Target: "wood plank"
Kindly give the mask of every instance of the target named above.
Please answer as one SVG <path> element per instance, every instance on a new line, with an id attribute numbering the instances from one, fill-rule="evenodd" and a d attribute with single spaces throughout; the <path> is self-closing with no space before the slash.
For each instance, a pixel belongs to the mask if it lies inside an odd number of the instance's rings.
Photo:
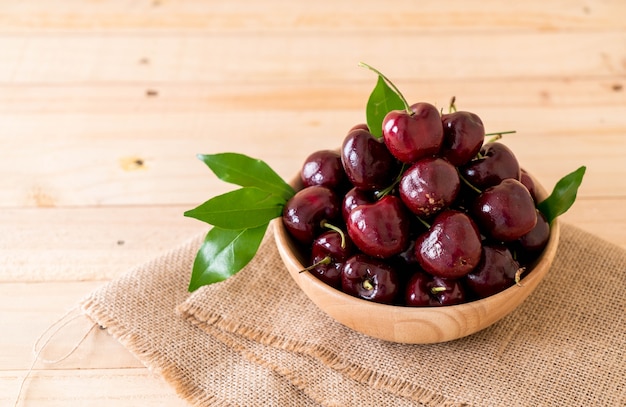
<path id="1" fill-rule="evenodd" d="M 6 209 L 0 211 L 0 282 L 72 281 L 105 281 L 117 277 L 123 273 L 198 235 L 208 231 L 208 225 L 193 219 L 183 217 L 183 212 L 192 206 L 145 206 L 141 207 L 84 208 L 80 207 L 66 209 L 60 208 Z M 28 284 L 21 292 L 29 290 Z"/>
<path id="2" fill-rule="evenodd" d="M 99 113 L 88 114 L 32 115 L 3 116 L 2 121 L 8 130 L 0 134 L 0 142 L 10 154 L 0 162 L 0 207 L 31 206 L 123 205 L 133 204 L 162 205 L 199 203 L 232 187 L 216 179 L 202 163 L 195 159 L 195 154 L 234 151 L 265 159 L 283 178 L 290 179 L 297 172 L 306 156 L 318 149 L 338 147 L 350 126 L 363 120 L 363 111 L 273 112 L 251 111 L 244 114 L 238 111 L 126 115 Z M 589 166 L 589 184 L 581 192 L 581 196 L 623 196 L 626 189 L 625 164 L 626 146 L 623 135 L 626 131 L 626 118 L 623 106 L 606 106 L 601 109 L 590 109 L 586 106 L 486 107 L 479 112 L 490 131 L 517 130 L 518 134 L 506 138 L 505 142 L 513 148 L 521 163 L 548 185 L 553 185 L 560 177 L 584 164 Z"/>
<path id="3" fill-rule="evenodd" d="M 134 369 L 104 369 L 84 370 L 80 369 L 64 370 L 36 370 L 26 382 L 22 394 L 20 406 L 57 407 L 65 407 L 69 405 L 97 407 L 108 407 L 112 405 L 119 407 L 159 407 L 163 406 L 180 407 L 190 406 L 175 393 L 174 389 L 168 385 L 163 379 L 143 368 Z M 13 406 L 17 397 L 18 387 L 24 372 L 0 371 L 0 404 L 4 406 Z"/>
<path id="4" fill-rule="evenodd" d="M 215 111 L 284 111 L 313 112 L 323 110 L 363 110 L 376 79 L 373 75 L 364 79 L 356 67 L 353 75 L 356 79 L 340 83 L 328 82 L 304 82 L 300 83 L 262 82 L 247 84 L 210 83 L 199 81 L 193 83 L 153 82 L 126 84 L 115 83 L 55 84 L 0 84 L 0 115 L 38 114 L 42 115 L 83 113 L 131 115 L 151 113 L 161 115 L 165 114 Z M 400 80 L 396 84 L 410 101 L 429 101 L 447 109 L 447 103 L 453 95 L 457 97 L 457 108 L 479 111 L 490 106 L 523 107 L 582 107 L 602 109 L 609 106 L 626 106 L 626 77 L 615 76 L 605 78 L 583 79 L 529 79 L 523 78 L 513 81 L 502 79 L 444 80 L 430 80 L 408 79 Z"/>
<path id="5" fill-rule="evenodd" d="M 226 2 L 191 0 L 173 2 L 156 0 L 130 4 L 126 1 L 89 2 L 67 0 L 53 3 L 13 2 L 3 5 L 0 15 L 1 31 L 84 31 L 113 32 L 141 30 L 146 31 L 166 31 L 247 32 L 261 30 L 281 31 L 285 30 L 348 31 L 384 32 L 401 30 L 414 32 L 483 30 L 492 31 L 527 30 L 590 30 L 623 29 L 625 25 L 623 16 L 626 9 L 623 2 L 613 1 L 573 4 L 567 1 L 546 1 L 535 0 L 512 4 L 495 0 L 482 1 L 478 3 L 459 0 L 448 1 L 445 8 L 438 1 L 421 1 L 418 8 L 411 0 L 394 0 L 383 2 L 361 2 L 356 9 L 352 3 L 320 0 L 312 8 L 309 3 L 272 0 L 261 2 L 246 2 L 245 7 L 239 2 Z"/>
<path id="6" fill-rule="evenodd" d="M 562 78 L 624 75 L 626 68 L 624 57 L 625 31 L 581 32 L 509 33 L 502 35 L 480 32 L 419 35 L 394 31 L 383 37 L 371 34 L 302 33 L 294 36 L 261 32 L 214 35 L 173 34 L 153 35 L 48 34 L 6 35 L 0 38 L 0 83 L 31 83 L 161 81 L 189 82 L 206 81 L 213 83 L 255 83 L 260 81 L 291 82 L 329 81 L 340 82 L 357 78 L 371 78 L 372 73 L 354 68 L 360 59 L 372 64 L 393 78 L 447 79 L 504 78 Z"/>

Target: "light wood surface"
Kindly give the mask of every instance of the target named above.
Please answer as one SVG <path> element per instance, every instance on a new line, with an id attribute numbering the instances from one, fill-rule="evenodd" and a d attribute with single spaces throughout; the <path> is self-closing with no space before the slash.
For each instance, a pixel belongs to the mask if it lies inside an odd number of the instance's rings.
<path id="1" fill-rule="evenodd" d="M 444 107 L 454 94 L 459 108 L 479 113 L 489 131 L 518 130 L 505 140 L 525 166 L 549 189 L 559 177 L 583 164 L 589 168 L 576 205 L 562 219 L 626 248 L 626 3 L 620 0 L 500 2 L 390 0 L 383 2 L 368 2 L 319 0 L 314 2 L 181 0 L 1 1 L 0 6 L 0 330 L 0 405 L 13 406 L 23 377 L 34 360 L 32 346 L 41 334 L 94 288 L 202 231 L 205 225 L 182 216 L 182 212 L 227 189 L 194 157 L 198 153 L 237 151 L 262 158 L 288 180 L 299 168 L 301 161 L 313 150 L 337 147 L 349 127 L 364 120 L 364 106 L 376 78 L 356 64 L 363 60 L 387 73 L 411 101 L 427 101 Z M 104 331 L 95 331 L 67 359 L 55 364 L 37 363 L 22 391 L 21 406 L 186 406 L 162 379 L 146 369 Z M 86 328 L 78 319 L 52 339 L 42 356 L 52 360 L 71 350 Z"/>

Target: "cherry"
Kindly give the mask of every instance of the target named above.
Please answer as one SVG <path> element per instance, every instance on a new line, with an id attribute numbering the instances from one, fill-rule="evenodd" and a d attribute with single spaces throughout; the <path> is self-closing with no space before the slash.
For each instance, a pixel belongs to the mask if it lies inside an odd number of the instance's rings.
<path id="1" fill-rule="evenodd" d="M 445 278 L 459 278 L 470 272 L 480 262 L 481 252 L 481 238 L 477 227 L 470 217 L 464 213 L 454 210 L 446 210 L 435 217 L 428 231 L 422 234 L 417 238 L 415 246 L 415 257 L 424 270 L 434 275 Z"/>
<path id="2" fill-rule="evenodd" d="M 479 153 L 479 158 L 471 161 L 465 166 L 460 169 L 463 176 L 474 186 L 479 189 L 484 189 L 499 184 L 502 180 L 511 178 L 519 180 L 521 176 L 519 163 L 513 152 L 506 145 L 496 142 L 490 142 L 484 144 Z"/>
<path id="3" fill-rule="evenodd" d="M 342 145 L 341 154 L 342 163 L 346 174 L 351 183 L 359 189 L 372 191 L 382 189 L 386 187 L 396 175 L 399 167 L 396 160 L 387 149 L 384 143 L 375 138 L 372 134 L 365 130 L 361 129 L 351 130 L 344 140 Z"/>
<path id="4" fill-rule="evenodd" d="M 406 286 L 405 295 L 405 304 L 409 306 L 439 306 L 460 304 L 466 301 L 466 296 L 465 289 L 459 280 L 447 279 L 431 275 L 422 271 L 419 271 L 411 276 Z"/>
<path id="5" fill-rule="evenodd" d="M 301 179 L 305 187 L 316 185 L 324 186 L 334 190 L 343 190 L 348 181 L 342 166 L 341 157 L 339 153 L 331 150 L 321 150 L 313 153 L 307 157 L 303 164 L 301 171 Z"/>
<path id="6" fill-rule="evenodd" d="M 456 168 L 445 159 L 428 157 L 420 160 L 414 163 L 409 169 L 404 172 L 399 184 L 399 194 L 403 202 L 411 211 L 419 216 L 428 218 L 439 212 L 453 203 L 460 189 L 460 180 Z"/>
<path id="7" fill-rule="evenodd" d="M 483 255 L 477 267 L 464 278 L 469 289 L 481 298 L 485 298 L 503 290 L 513 285 L 521 272 L 520 265 L 513 257 L 511 252 L 506 246 L 499 244 L 486 244 L 483 248 Z"/>
<path id="8" fill-rule="evenodd" d="M 342 290 L 346 293 L 353 296 L 380 303 L 390 304 L 394 302 L 399 291 L 399 282 L 398 277 L 394 269 L 389 265 L 381 260 L 375 259 L 363 254 L 358 254 L 347 259 L 344 264 L 341 281 Z"/>
<path id="9" fill-rule="evenodd" d="M 384 141 L 392 155 L 402 162 L 411 163 L 423 157 L 435 155 L 439 152 L 443 139 L 443 128 L 440 114 L 436 107 L 431 104 L 422 102 L 410 105 L 410 112 L 403 110 L 391 110 L 385 117 L 382 124 Z"/>
<path id="10" fill-rule="evenodd" d="M 536 190 L 536 186 L 534 181 L 533 179 L 528 172 L 521 168 L 520 173 L 520 182 L 527 188 L 531 195 L 534 201 L 537 202 Z"/>
<path id="11" fill-rule="evenodd" d="M 549 240 L 550 234 L 550 226 L 545 216 L 537 209 L 537 223 L 533 229 L 518 239 L 518 254 L 520 261 L 529 262 L 542 252 Z"/>
<path id="12" fill-rule="evenodd" d="M 444 134 L 443 143 L 440 155 L 446 159 L 455 166 L 461 166 L 467 164 L 480 150 L 483 144 L 485 136 L 484 126 L 480 118 L 474 113 L 462 111 L 457 111 L 452 113 L 442 115 L 442 122 Z"/>
<path id="13" fill-rule="evenodd" d="M 299 191 L 286 203 L 283 209 L 282 219 L 285 227 L 292 236 L 301 243 L 308 245 L 314 240 L 315 236 L 319 234 L 323 221 L 331 222 L 340 217 L 340 205 L 338 196 L 331 190 L 322 186 L 310 186 Z"/>
<path id="14" fill-rule="evenodd" d="M 343 266 L 343 262 L 352 255 L 353 249 L 353 245 L 349 238 L 346 234 L 334 230 L 330 230 L 323 233 L 314 240 L 311 249 L 311 266 L 306 269 L 319 279 L 327 284 L 336 288 L 340 288 L 341 284 L 341 273 Z"/>
<path id="15" fill-rule="evenodd" d="M 374 198 L 367 192 L 354 187 L 347 192 L 344 196 L 342 203 L 342 217 L 347 224 L 350 212 L 356 207 L 363 204 L 368 204 L 374 202 Z"/>
<path id="16" fill-rule="evenodd" d="M 348 233 L 356 246 L 364 253 L 374 257 L 387 258 L 400 253 L 407 247 L 410 228 L 410 220 L 407 212 L 399 197 L 388 195 L 373 203 L 360 205 L 351 211 L 347 221 L 347 227 Z"/>
<path id="17" fill-rule="evenodd" d="M 514 241 L 532 230 L 537 222 L 537 213 L 534 202 L 529 192 L 522 183 L 514 179 L 507 179 L 495 186 L 488 188 L 479 195 L 474 202 L 472 212 L 477 223 L 486 234 L 496 240 L 506 242 Z"/>

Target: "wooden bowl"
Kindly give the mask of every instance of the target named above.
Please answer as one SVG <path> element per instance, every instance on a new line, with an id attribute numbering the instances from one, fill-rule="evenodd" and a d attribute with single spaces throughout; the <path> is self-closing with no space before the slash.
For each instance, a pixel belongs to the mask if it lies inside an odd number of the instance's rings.
<path id="1" fill-rule="evenodd" d="M 558 220 L 552 222 L 550 239 L 545 249 L 521 282 L 521 286 L 515 285 L 501 292 L 486 298 L 458 305 L 437 307 L 412 307 L 380 304 L 353 297 L 329 286 L 307 272 L 300 273 L 307 261 L 297 244 L 286 231 L 281 219 L 277 218 L 273 222 L 276 243 L 281 257 L 291 276 L 308 297 L 324 312 L 340 323 L 354 330 L 369 336 L 398 343 L 423 344 L 443 342 L 460 338 L 477 332 L 491 325 L 513 311 L 530 295 L 547 273 L 555 256 L 559 239 L 559 225 Z M 544 198 L 548 195 L 535 179 L 539 200 Z"/>

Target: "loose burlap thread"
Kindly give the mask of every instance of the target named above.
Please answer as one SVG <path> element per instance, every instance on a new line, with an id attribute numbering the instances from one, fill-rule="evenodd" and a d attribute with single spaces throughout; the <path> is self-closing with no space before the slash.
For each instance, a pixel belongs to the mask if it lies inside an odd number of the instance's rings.
<path id="1" fill-rule="evenodd" d="M 171 384 L 181 396 L 195 405 L 240 406 L 272 405 L 383 406 L 441 406 L 462 405 L 485 406 L 626 406 L 626 251 L 573 226 L 562 223 L 560 246 L 551 270 L 533 294 L 514 312 L 482 332 L 455 341 L 431 345 L 400 345 L 369 338 L 340 325 L 318 310 L 290 278 L 280 259 L 270 230 L 254 260 L 241 272 L 225 282 L 202 288 L 190 295 L 186 291 L 191 265 L 203 237 L 198 237 L 93 292 L 82 304 L 83 312 L 104 327 L 144 363 Z"/>

